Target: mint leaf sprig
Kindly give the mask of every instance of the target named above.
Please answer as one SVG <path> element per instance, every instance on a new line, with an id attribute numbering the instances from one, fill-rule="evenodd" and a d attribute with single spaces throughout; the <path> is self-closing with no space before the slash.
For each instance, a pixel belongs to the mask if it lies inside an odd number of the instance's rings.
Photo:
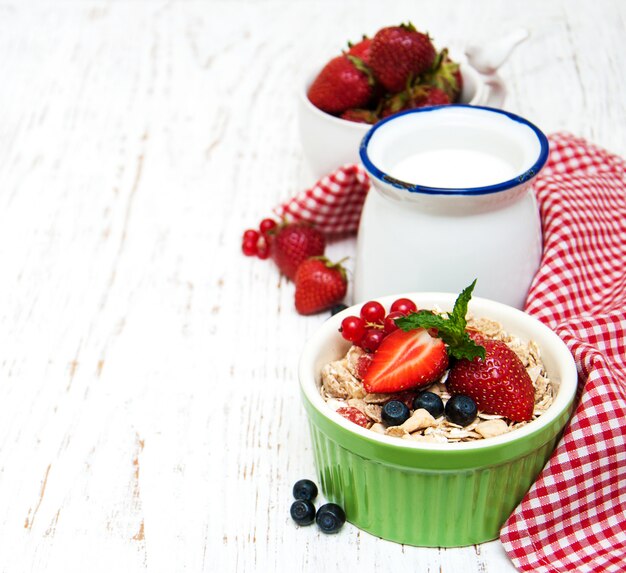
<path id="1" fill-rule="evenodd" d="M 418 328 L 435 329 L 439 332 L 437 336 L 441 338 L 447 346 L 449 356 L 460 359 L 465 358 L 469 360 L 479 357 L 484 361 L 485 355 L 485 348 L 472 340 L 466 331 L 466 317 L 468 304 L 476 283 L 476 278 L 472 284 L 465 288 L 456 299 L 452 312 L 440 316 L 429 310 L 422 310 L 394 320 L 396 324 L 402 331 L 410 331 Z"/>

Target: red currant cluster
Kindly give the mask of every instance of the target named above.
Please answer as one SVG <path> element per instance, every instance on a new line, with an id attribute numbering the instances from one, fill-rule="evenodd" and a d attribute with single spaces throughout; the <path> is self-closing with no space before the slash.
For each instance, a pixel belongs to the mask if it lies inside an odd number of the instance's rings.
<path id="1" fill-rule="evenodd" d="M 398 329 L 395 320 L 412 312 L 416 312 L 417 308 L 414 302 L 406 298 L 400 298 L 393 302 L 388 315 L 381 303 L 374 301 L 367 301 L 360 310 L 360 316 L 349 316 L 343 319 L 339 331 L 344 339 L 349 341 L 369 353 L 375 352 L 385 337 Z"/>
<path id="2" fill-rule="evenodd" d="M 268 233 L 277 227 L 277 222 L 269 218 L 265 218 L 260 222 L 259 229 L 249 229 L 244 231 L 242 239 L 242 251 L 245 256 L 256 256 L 261 259 L 267 259 L 270 255 L 270 242 Z"/>

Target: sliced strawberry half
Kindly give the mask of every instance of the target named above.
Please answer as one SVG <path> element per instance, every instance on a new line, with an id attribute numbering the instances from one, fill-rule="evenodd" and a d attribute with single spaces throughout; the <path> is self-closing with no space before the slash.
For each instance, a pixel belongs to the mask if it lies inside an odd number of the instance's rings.
<path id="1" fill-rule="evenodd" d="M 448 357 L 444 342 L 439 338 L 433 338 L 424 327 L 408 331 L 396 330 L 385 338 L 375 353 L 371 363 L 365 373 L 363 383 L 367 392 L 374 393 L 396 392 L 429 384 L 441 377 L 448 365 Z"/>

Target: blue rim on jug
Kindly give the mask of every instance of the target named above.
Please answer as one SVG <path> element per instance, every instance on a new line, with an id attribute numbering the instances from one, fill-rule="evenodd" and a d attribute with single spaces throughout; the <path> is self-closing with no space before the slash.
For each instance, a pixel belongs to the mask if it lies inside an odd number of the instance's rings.
<path id="1" fill-rule="evenodd" d="M 549 144 L 546 135 L 537 127 L 527 120 L 515 114 L 494 108 L 462 104 L 452 104 L 412 109 L 397 113 L 378 122 L 366 133 L 361 142 L 359 152 L 361 160 L 368 174 L 391 186 L 411 192 L 432 195 L 485 195 L 504 191 L 517 186 L 533 178 L 542 168 L 547 160 L 549 151 Z M 414 114 L 432 113 L 442 110 L 449 110 L 457 108 L 465 108 L 473 110 L 480 110 L 504 116 L 529 128 L 537 138 L 539 145 L 539 152 L 534 163 L 514 178 L 491 185 L 461 188 L 433 187 L 402 181 L 385 172 L 375 165 L 370 158 L 368 148 L 370 141 L 379 129 L 388 123 L 396 121 L 403 116 Z"/>

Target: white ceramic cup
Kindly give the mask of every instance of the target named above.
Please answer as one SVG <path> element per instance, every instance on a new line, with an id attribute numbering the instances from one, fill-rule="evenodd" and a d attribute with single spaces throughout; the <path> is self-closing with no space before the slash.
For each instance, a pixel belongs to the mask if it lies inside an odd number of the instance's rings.
<path id="1" fill-rule="evenodd" d="M 531 184 L 548 157 L 548 140 L 538 128 L 519 116 L 491 108 L 461 105 L 450 105 L 406 111 L 383 120 L 368 131 L 360 146 L 360 158 L 373 184 L 364 206 L 358 234 L 353 293 L 357 302 L 403 291 L 459 291 L 477 277 L 476 294 L 522 309 L 528 290 L 541 260 L 541 227 L 538 209 Z"/>
<path id="2" fill-rule="evenodd" d="M 305 76 L 299 95 L 298 117 L 301 140 L 305 158 L 312 174 L 317 179 L 321 178 L 342 165 L 359 161 L 358 151 L 360 142 L 370 125 L 344 120 L 319 110 L 307 99 L 308 88 L 324 65 L 320 63 L 314 70 Z M 523 28 L 518 28 L 509 31 L 501 36 L 480 44 L 471 44 L 465 48 L 465 60 L 453 55 L 454 60 L 460 62 L 460 69 L 463 80 L 463 86 L 458 103 L 499 108 L 503 105 L 506 94 L 505 84 L 498 73 L 499 68 L 505 63 L 515 48 L 529 37 L 529 31 Z"/>

